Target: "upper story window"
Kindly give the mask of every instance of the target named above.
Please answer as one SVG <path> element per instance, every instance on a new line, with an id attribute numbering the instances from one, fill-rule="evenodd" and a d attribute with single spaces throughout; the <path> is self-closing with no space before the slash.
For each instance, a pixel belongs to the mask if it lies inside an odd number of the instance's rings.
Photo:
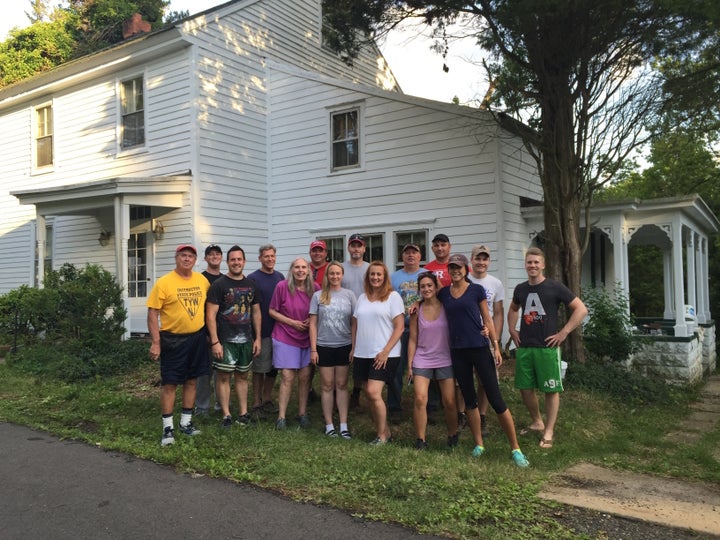
<path id="1" fill-rule="evenodd" d="M 332 145 L 332 171 L 356 167 L 360 166 L 360 108 L 353 108 L 355 109 L 336 112 L 331 113 Z"/>
<path id="2" fill-rule="evenodd" d="M 121 146 L 123 149 L 130 148 L 145 144 L 144 107 L 144 99 L 143 76 L 121 82 L 120 92 L 121 110 Z"/>
<path id="3" fill-rule="evenodd" d="M 36 168 L 47 167 L 53 165 L 53 111 L 51 105 L 45 105 L 35 109 L 35 162 L 34 164 Z"/>

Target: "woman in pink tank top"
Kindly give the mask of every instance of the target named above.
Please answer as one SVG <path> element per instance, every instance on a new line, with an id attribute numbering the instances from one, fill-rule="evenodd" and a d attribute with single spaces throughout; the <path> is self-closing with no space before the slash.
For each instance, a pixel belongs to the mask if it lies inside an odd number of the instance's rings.
<path id="1" fill-rule="evenodd" d="M 458 443 L 456 404 L 455 403 L 455 387 L 449 343 L 448 322 L 442 305 L 437 297 L 439 286 L 438 278 L 431 272 L 423 272 L 418 277 L 418 287 L 421 298 L 419 308 L 411 316 L 408 349 L 408 374 L 414 385 L 414 405 L 413 416 L 417 437 L 415 448 L 422 451 L 428 447 L 426 440 L 428 390 L 431 380 L 435 379 L 439 387 L 444 409 L 448 435 L 447 442 L 448 446 L 453 447 Z"/>

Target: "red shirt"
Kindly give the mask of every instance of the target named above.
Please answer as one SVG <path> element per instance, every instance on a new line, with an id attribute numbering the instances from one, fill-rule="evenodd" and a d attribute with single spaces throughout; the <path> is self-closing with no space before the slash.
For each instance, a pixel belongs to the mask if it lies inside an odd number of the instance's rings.
<path id="1" fill-rule="evenodd" d="M 449 286 L 451 283 L 451 279 L 448 270 L 448 263 L 440 263 L 436 260 L 434 260 L 429 263 L 425 265 L 423 269 L 428 271 L 432 271 L 438 279 L 442 287 Z"/>
<path id="2" fill-rule="evenodd" d="M 322 287 L 322 282 L 329 262 L 325 262 L 321 267 L 315 268 L 311 263 L 310 266 L 313 277 L 314 282 Z"/>

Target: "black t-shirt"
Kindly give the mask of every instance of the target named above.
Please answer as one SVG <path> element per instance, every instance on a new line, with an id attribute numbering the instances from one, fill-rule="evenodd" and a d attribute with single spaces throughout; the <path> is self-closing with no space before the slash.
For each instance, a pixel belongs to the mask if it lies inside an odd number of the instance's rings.
<path id="1" fill-rule="evenodd" d="M 522 313 L 519 330 L 521 347 L 546 347 L 545 338 L 556 333 L 558 329 L 558 311 L 561 303 L 567 305 L 575 299 L 576 295 L 563 284 L 547 277 L 540 284 L 531 285 L 526 281 L 516 286 L 513 295 L 513 303 L 521 307 Z"/>
<path id="2" fill-rule="evenodd" d="M 216 318 L 217 324 L 218 339 L 222 342 L 243 343 L 252 342 L 252 306 L 261 302 L 261 295 L 254 281 L 244 277 L 240 280 L 236 280 L 224 275 L 214 281 L 207 294 L 207 302 L 220 306 Z"/>

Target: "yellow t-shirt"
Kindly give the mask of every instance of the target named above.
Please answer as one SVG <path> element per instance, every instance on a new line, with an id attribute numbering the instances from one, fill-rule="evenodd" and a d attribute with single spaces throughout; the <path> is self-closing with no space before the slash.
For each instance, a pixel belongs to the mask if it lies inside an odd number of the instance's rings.
<path id="1" fill-rule="evenodd" d="M 205 307 L 206 295 L 210 285 L 208 281 L 201 273 L 193 272 L 191 277 L 185 279 L 173 270 L 156 281 L 147 300 L 147 307 L 160 310 L 160 329 L 174 334 L 189 334 L 202 329 L 205 323 Z"/>

